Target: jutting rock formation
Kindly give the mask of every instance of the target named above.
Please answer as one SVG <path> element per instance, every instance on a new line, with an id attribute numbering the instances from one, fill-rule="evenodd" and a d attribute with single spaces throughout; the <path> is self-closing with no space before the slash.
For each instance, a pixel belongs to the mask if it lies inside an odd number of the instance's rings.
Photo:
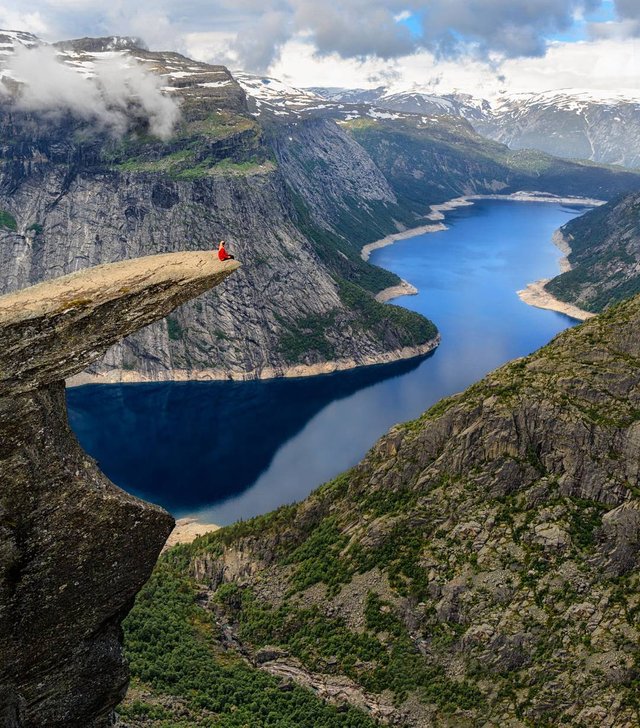
<path id="1" fill-rule="evenodd" d="M 92 268 L 0 297 L 0 725 L 4 727 L 98 727 L 110 725 L 112 711 L 126 690 L 129 675 L 122 653 L 120 624 L 148 576 L 173 525 L 173 518 L 160 508 L 130 496 L 111 483 L 80 447 L 68 425 L 64 393 L 64 379 L 81 371 L 123 337 L 168 314 L 180 304 L 221 283 L 239 264 L 235 262 L 220 263 L 210 252 L 191 252 L 151 256 Z"/>

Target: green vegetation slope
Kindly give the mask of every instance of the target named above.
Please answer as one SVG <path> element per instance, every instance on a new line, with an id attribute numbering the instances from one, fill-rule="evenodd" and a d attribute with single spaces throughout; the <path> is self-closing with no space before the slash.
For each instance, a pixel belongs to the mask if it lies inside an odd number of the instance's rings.
<path id="1" fill-rule="evenodd" d="M 128 622 L 127 641 L 133 671 L 150 704 L 162 702 L 168 720 L 177 720 L 171 700 L 178 695 L 181 710 L 194 711 L 209 699 L 207 690 L 188 681 L 195 670 L 220 670 L 224 660 L 245 660 L 271 675 L 285 675 L 341 702 L 357 704 L 376 717 L 409 726 L 550 726 L 635 725 L 639 722 L 640 506 L 640 296 L 562 334 L 537 353 L 502 367 L 463 393 L 443 401 L 412 422 L 392 428 L 357 467 L 324 486 L 301 503 L 222 530 L 166 554 Z M 187 651 L 171 649 L 171 678 L 166 677 L 165 659 L 151 643 L 164 635 L 165 627 L 144 628 L 182 618 L 174 609 L 161 619 L 166 604 L 178 598 L 190 603 L 190 630 L 206 622 L 208 652 L 194 661 Z M 210 725 L 225 725 L 229 711 L 248 710 L 238 692 L 238 706 L 215 703 Z M 131 714 L 135 691 L 124 709 Z"/>
<path id="2" fill-rule="evenodd" d="M 573 220 L 561 228 L 560 233 L 564 241 L 572 249 L 568 257 L 572 269 L 551 280 L 544 288 L 561 300 L 569 302 L 589 311 L 598 312 L 615 303 L 640 292 L 640 192 L 635 192 L 616 199 Z"/>

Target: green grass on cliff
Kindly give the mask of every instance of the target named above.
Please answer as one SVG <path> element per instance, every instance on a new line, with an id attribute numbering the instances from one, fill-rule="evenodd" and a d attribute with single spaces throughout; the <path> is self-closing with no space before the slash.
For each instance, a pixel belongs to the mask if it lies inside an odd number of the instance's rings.
<path id="1" fill-rule="evenodd" d="M 122 172 L 134 172 L 159 174 L 163 173 L 175 180 L 190 180 L 199 179 L 215 175 L 244 175 L 269 172 L 276 168 L 272 161 L 253 157 L 244 161 L 235 161 L 229 158 L 224 158 L 220 160 L 212 159 L 205 159 L 200 162 L 196 162 L 196 152 L 191 148 L 178 150 L 156 159 L 149 159 L 138 157 L 128 158 L 112 166 Z"/>
<path id="2" fill-rule="evenodd" d="M 366 597 L 364 629 L 357 631 L 350 629 L 341 616 L 328 617 L 317 607 L 299 607 L 291 599 L 276 608 L 257 598 L 250 589 L 240 588 L 234 584 L 226 584 L 217 591 L 216 598 L 230 618 L 238 621 L 240 639 L 254 649 L 266 645 L 276 645 L 284 648 L 312 671 L 345 675 L 374 695 L 390 690 L 396 702 L 400 702 L 413 692 L 426 702 L 436 704 L 446 713 L 477 706 L 482 700 L 482 694 L 467 682 L 448 679 L 440 666 L 427 666 L 410 639 L 404 623 L 395 613 L 391 605 L 383 601 L 373 592 Z"/>
<path id="3" fill-rule="evenodd" d="M 131 134 L 105 147 L 102 154 L 104 162 L 112 169 L 127 172 L 166 175 L 175 180 L 192 180 L 214 175 L 246 175 L 266 172 L 275 168 L 273 156 L 262 142 L 261 129 L 255 120 L 248 116 L 227 112 L 191 113 L 182 121 L 173 137 L 167 142 L 142 134 Z"/>
<path id="4" fill-rule="evenodd" d="M 280 335 L 279 351 L 287 361 L 296 363 L 316 357 L 322 360 L 331 360 L 336 358 L 336 352 L 334 344 L 327 339 L 326 334 L 332 330 L 335 322 L 336 314 L 333 310 L 323 315 L 307 315 L 287 325 L 284 321 L 285 331 Z"/>
<path id="5" fill-rule="evenodd" d="M 7 211 L 0 210 L 0 228 L 4 228 L 13 231 L 17 231 L 17 224 L 16 220 L 12 214 Z"/>
<path id="6" fill-rule="evenodd" d="M 364 213 L 358 210 L 356 203 L 339 215 L 342 237 L 314 222 L 308 207 L 300 195 L 290 187 L 289 192 L 297 227 L 312 243 L 319 257 L 334 275 L 340 298 L 346 308 L 348 320 L 338 322 L 348 327 L 363 330 L 385 350 L 423 344 L 437 335 L 437 328 L 433 323 L 421 315 L 399 306 L 378 303 L 372 294 L 400 283 L 399 276 L 362 260 L 360 254 L 361 246 L 390 230 L 379 225 L 389 224 L 389 212 L 373 208 L 366 215 L 373 215 L 377 221 L 373 227 L 358 222 Z M 279 341 L 279 349 L 288 362 L 295 363 L 336 358 L 336 345 L 330 338 L 335 335 L 338 310 L 322 315 L 309 315 L 293 322 L 284 322 L 284 330 Z"/>
<path id="7" fill-rule="evenodd" d="M 391 304 L 381 304 L 359 287 L 352 284 L 347 281 L 339 281 L 339 291 L 341 299 L 347 307 L 359 313 L 364 326 L 383 339 L 390 328 L 395 330 L 400 346 L 415 346 L 426 342 L 436 336 L 437 328 L 431 321 L 405 308 Z"/>
<path id="8" fill-rule="evenodd" d="M 376 239 L 376 235 L 369 230 L 367 239 L 362 240 L 362 230 L 359 230 L 356 237 L 352 239 L 353 228 L 340 228 L 347 235 L 341 237 L 331 230 L 316 223 L 313 219 L 309 209 L 300 194 L 290 187 L 288 191 L 293 208 L 292 210 L 297 227 L 313 245 L 322 262 L 338 277 L 356 284 L 375 294 L 386 288 L 400 283 L 400 278 L 391 272 L 363 261 L 360 255 L 361 246 Z"/>

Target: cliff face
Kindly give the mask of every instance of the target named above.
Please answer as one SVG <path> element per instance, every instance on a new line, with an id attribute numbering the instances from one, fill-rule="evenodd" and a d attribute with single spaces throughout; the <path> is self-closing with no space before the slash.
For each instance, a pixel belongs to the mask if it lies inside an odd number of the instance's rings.
<path id="1" fill-rule="evenodd" d="M 164 510 L 130 496 L 112 484 L 79 446 L 67 423 L 63 379 L 82 370 L 116 341 L 173 310 L 178 305 L 220 283 L 238 264 L 216 262 L 207 254 L 189 253 L 152 257 L 94 268 L 0 298 L 0 655 L 0 722 L 3 726 L 60 728 L 110 725 L 112 711 L 126 690 L 129 674 L 122 654 L 120 625 L 141 585 L 146 581 L 174 522 Z"/>
<path id="2" fill-rule="evenodd" d="M 634 192 L 616 199 L 601 207 L 593 210 L 562 227 L 559 232 L 561 243 L 570 248 L 568 259 L 572 269 L 550 280 L 544 287 L 560 300 L 568 302 L 588 311 L 598 312 L 640 291 L 640 193 Z"/>
<path id="3" fill-rule="evenodd" d="M 241 651 L 264 670 L 312 686 L 333 700 L 347 700 L 392 724 L 417 726 L 468 725 L 575 725 L 634 726 L 638 721 L 637 684 L 639 673 L 638 633 L 640 542 L 640 297 L 635 298 L 561 335 L 538 352 L 499 369 L 463 393 L 441 402 L 414 422 L 395 427 L 378 442 L 360 465 L 318 490 L 304 502 L 218 532 L 168 553 L 156 578 L 189 578 L 202 615 L 213 615 L 219 630 L 218 642 L 231 654 Z M 134 661 L 140 654 L 138 630 L 154 601 L 140 603 L 129 639 Z M 151 696 L 173 691 L 161 674 L 148 682 Z"/>
<path id="4" fill-rule="evenodd" d="M 226 68 L 196 62 L 177 54 L 145 51 L 131 39 L 74 40 L 59 46 L 60 61 L 89 69 L 101 52 L 130 56 L 161 77 L 165 94 L 181 102 L 181 117 L 170 137 L 163 141 L 150 136 L 144 122 L 133 114 L 124 136 L 116 139 L 70 116 L 25 113 L 7 101 L 0 110 L 0 290 L 6 292 L 91 265 L 144 254 L 208 248 L 224 237 L 246 265 L 227 287 L 224 298 L 213 291 L 181 312 L 116 346 L 93 371 L 117 379 L 152 379 L 194 377 L 238 378 L 311 373 L 364 364 L 424 353 L 437 343 L 435 327 L 419 315 L 375 302 L 374 295 L 399 283 L 398 277 L 360 260 L 360 246 L 404 228 L 422 224 L 431 204 L 467 193 L 529 189 L 600 197 L 637 186 L 638 174 L 575 164 L 528 152 L 516 153 L 481 137 L 462 119 L 405 115 L 399 119 L 359 119 L 345 125 L 336 124 L 327 108 L 301 116 L 254 101 L 251 114 L 244 92 Z M 0 60 L 0 67 L 10 61 L 7 53 Z"/>
<path id="5" fill-rule="evenodd" d="M 210 293 L 166 321 L 118 345 L 96 369 L 102 373 L 112 371 L 114 378 L 251 377 L 308 371 L 331 360 L 343 367 L 376 362 L 429 350 L 435 345 L 436 328 L 419 315 L 379 305 L 372 296 L 381 289 L 398 282 L 396 276 L 362 262 L 353 243 L 342 256 L 322 238 L 312 239 L 305 224 L 308 201 L 314 200 L 312 210 L 328 210 L 347 194 L 352 208 L 371 199 L 384 206 L 394 200 L 383 178 L 362 149 L 330 122 L 319 126 L 316 143 L 331 171 L 320 186 L 312 169 L 291 178 L 279 167 L 271 138 L 247 111 L 244 93 L 225 68 L 196 63 L 177 54 L 148 52 L 134 46 L 121 49 L 161 76 L 172 97 L 181 101 L 181 119 L 169 141 L 154 139 L 134 124 L 122 139 L 113 139 L 67 115 L 53 119 L 23 112 L 7 103 L 0 112 L 0 261 L 0 290 L 5 292 L 84 267 L 144 254 L 210 248 L 225 237 L 233 253 L 248 263 L 228 287 L 224 298 Z M 92 63 L 90 54 L 110 49 L 109 38 L 64 45 L 61 57 L 73 52 L 73 64 Z M 395 229 L 388 214 L 386 226 Z M 310 140 L 301 128 L 305 145 Z"/>

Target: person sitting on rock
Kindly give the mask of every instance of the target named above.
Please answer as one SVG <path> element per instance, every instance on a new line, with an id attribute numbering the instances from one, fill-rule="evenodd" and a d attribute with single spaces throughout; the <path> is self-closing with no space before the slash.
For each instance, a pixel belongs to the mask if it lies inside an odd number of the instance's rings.
<path id="1" fill-rule="evenodd" d="M 226 261 L 224 260 L 234 259 L 234 256 L 228 253 L 225 247 L 225 241 L 221 240 L 219 244 L 218 251 L 218 256 L 220 261 Z"/>

